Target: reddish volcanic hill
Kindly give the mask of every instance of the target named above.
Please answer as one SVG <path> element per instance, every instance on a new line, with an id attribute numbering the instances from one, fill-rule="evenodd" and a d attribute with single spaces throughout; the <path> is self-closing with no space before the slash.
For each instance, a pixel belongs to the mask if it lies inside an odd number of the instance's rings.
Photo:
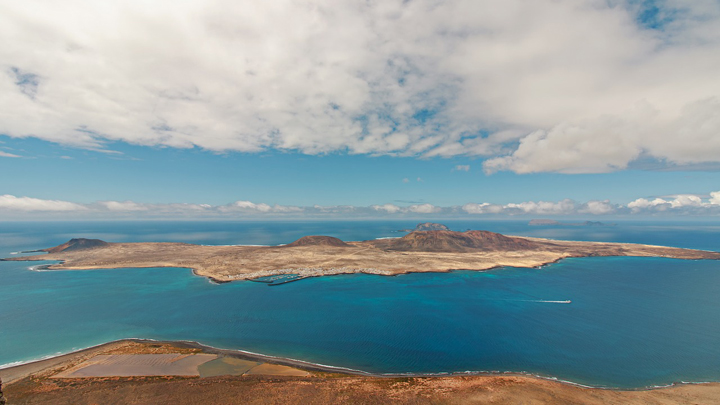
<path id="1" fill-rule="evenodd" d="M 108 243 L 104 241 L 97 239 L 74 238 L 69 241 L 65 243 L 55 247 L 42 250 L 51 253 L 55 253 L 67 251 L 85 250 L 108 245 Z"/>
<path id="2" fill-rule="evenodd" d="M 375 246 L 382 249 L 392 251 L 446 252 L 496 251 L 533 250 L 542 247 L 540 243 L 520 238 L 511 237 L 488 231 L 468 231 L 464 232 L 444 231 L 415 231 L 401 238 L 372 241 Z"/>
<path id="3" fill-rule="evenodd" d="M 341 240 L 337 238 L 328 236 L 305 236 L 289 244 L 285 245 L 286 247 L 309 246 L 324 246 L 347 247 L 351 246 Z"/>

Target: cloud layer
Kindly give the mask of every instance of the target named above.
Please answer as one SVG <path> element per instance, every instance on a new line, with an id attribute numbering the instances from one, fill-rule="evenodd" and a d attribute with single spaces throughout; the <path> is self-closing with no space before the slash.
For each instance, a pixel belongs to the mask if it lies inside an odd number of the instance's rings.
<path id="1" fill-rule="evenodd" d="M 485 171 L 507 170 L 518 172 L 601 172 L 622 169 L 640 156 L 674 164 L 720 162 L 720 3 L 710 0 L 614 1 L 426 0 L 277 1 L 273 2 L 204 0 L 146 2 L 70 0 L 63 2 L 17 1 L 0 4 L 0 133 L 15 137 L 31 136 L 59 143 L 98 149 L 108 140 L 183 148 L 198 147 L 213 151 L 294 150 L 309 154 L 336 152 L 422 156 L 485 156 Z"/>
<path id="2" fill-rule="evenodd" d="M 568 199 L 555 202 L 549 201 L 531 201 L 504 204 L 482 203 L 469 203 L 462 206 L 441 207 L 426 203 L 401 206 L 390 203 L 365 207 L 355 206 L 300 206 L 272 205 L 241 200 L 225 205 L 175 203 L 165 204 L 148 204 L 129 201 L 102 201 L 86 204 L 8 195 L 0 195 L 0 218 L 15 219 L 19 217 L 84 218 L 273 218 L 370 218 L 415 217 L 440 218 L 444 217 L 581 216 L 647 216 L 670 215 L 715 216 L 720 215 L 720 190 L 705 196 L 685 194 L 662 198 L 639 198 L 625 205 L 596 200 L 581 203 Z"/>

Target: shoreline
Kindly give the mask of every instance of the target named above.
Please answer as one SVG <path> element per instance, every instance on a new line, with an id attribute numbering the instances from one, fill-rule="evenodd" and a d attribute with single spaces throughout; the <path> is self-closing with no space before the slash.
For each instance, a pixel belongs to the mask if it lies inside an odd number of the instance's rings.
<path id="1" fill-rule="evenodd" d="M 461 271 L 478 272 L 485 272 L 507 268 L 530 269 L 542 269 L 569 259 L 578 259 L 604 257 L 608 258 L 619 257 L 634 257 L 643 258 L 643 256 L 616 256 L 570 256 L 562 257 L 531 266 L 497 265 L 482 269 L 474 269 L 452 268 L 447 269 L 407 271 L 393 273 L 380 271 L 375 272 L 365 271 L 374 269 L 361 268 L 355 269 L 351 268 L 329 269 L 309 269 L 314 272 L 302 275 L 302 271 L 307 269 L 295 268 L 264 270 L 261 274 L 243 278 L 220 279 L 208 274 L 203 274 L 197 269 L 192 267 L 176 266 L 169 265 L 165 266 L 100 266 L 96 267 L 70 266 L 59 268 L 52 268 L 57 265 L 64 266 L 66 260 L 59 259 L 47 260 L 57 262 L 50 264 L 35 265 L 26 268 L 30 271 L 42 272 L 63 271 L 82 271 L 128 269 L 136 268 L 140 269 L 157 268 L 180 269 L 190 270 L 193 276 L 204 278 L 212 284 L 220 285 L 235 282 L 241 282 L 245 281 L 254 282 L 259 278 L 291 274 L 300 274 L 300 278 L 292 281 L 299 281 L 303 279 L 359 274 L 364 275 L 373 275 L 387 277 L 394 277 L 411 274 L 441 274 Z M 654 256 L 656 258 L 678 260 L 689 260 L 675 257 Z M 38 259 L 29 259 L 22 262 L 41 261 Z M 691 259 L 695 260 L 718 260 L 716 259 Z M 1 258 L 0 261 L 9 261 Z M 324 274 L 316 274 L 321 271 Z"/>
<path id="2" fill-rule="evenodd" d="M 238 349 L 228 349 L 211 346 L 196 341 L 178 340 L 160 340 L 144 338 L 123 338 L 71 351 L 43 357 L 39 359 L 8 363 L 0 366 L 0 374 L 5 385 L 10 385 L 31 376 L 73 361 L 82 356 L 91 356 L 95 353 L 129 342 L 148 344 L 171 344 L 180 348 L 200 349 L 205 353 L 221 355 L 251 361 L 260 361 L 297 368 L 308 371 L 335 373 L 359 377 L 367 377 L 383 379 L 402 378 L 430 378 L 483 376 L 488 377 L 518 377 L 558 383 L 565 385 L 586 389 L 619 392 L 641 392 L 659 390 L 675 387 L 704 385 L 709 384 L 720 384 L 720 381 L 677 381 L 669 384 L 627 388 L 589 385 L 549 376 L 520 371 L 474 371 L 419 373 L 374 373 L 345 367 L 314 363 L 302 360 L 269 355 Z"/>
<path id="3" fill-rule="evenodd" d="M 291 274 L 290 271 L 299 271 L 303 269 L 287 269 L 265 270 L 269 274 L 264 274 L 251 278 L 239 278 L 228 280 L 224 280 L 216 278 L 210 275 L 201 274 L 197 269 L 190 267 L 166 266 L 134 266 L 130 267 L 126 266 L 81 268 L 71 266 L 60 268 L 52 268 L 55 264 L 63 265 L 65 260 L 54 260 L 59 263 L 32 266 L 28 267 L 29 271 L 43 272 L 62 271 L 73 271 L 112 270 L 136 268 L 141 269 L 156 268 L 183 269 L 190 270 L 193 276 L 207 279 L 212 284 L 219 285 L 242 281 L 255 282 L 259 278 L 281 275 Z M 303 279 L 361 274 L 362 275 L 373 275 L 387 277 L 394 277 L 412 274 L 441 274 L 461 271 L 478 272 L 484 272 L 507 268 L 537 269 L 541 269 L 569 258 L 574 258 L 581 259 L 585 257 L 565 257 L 546 262 L 538 265 L 525 267 L 519 266 L 498 265 L 484 269 L 450 269 L 423 271 L 407 271 L 399 273 L 366 272 L 367 269 L 357 269 L 357 271 L 352 271 L 355 269 L 340 269 L 336 272 L 329 272 L 325 274 L 311 274 L 303 275 L 298 279 L 292 281 L 299 281 Z M 605 256 L 608 257 L 623 257 L 621 256 Z M 288 283 L 282 283 L 276 285 L 286 284 Z"/>

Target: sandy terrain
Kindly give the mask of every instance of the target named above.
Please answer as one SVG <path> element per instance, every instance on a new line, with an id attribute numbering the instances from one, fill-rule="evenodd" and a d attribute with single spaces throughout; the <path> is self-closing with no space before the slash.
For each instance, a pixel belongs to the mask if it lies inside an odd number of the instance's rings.
<path id="1" fill-rule="evenodd" d="M 67 378 L 128 376 L 199 376 L 198 366 L 217 358 L 217 355 L 209 354 L 175 354 L 168 353 L 164 354 L 108 354 L 98 355 L 76 366 L 54 375 L 51 378 Z"/>
<path id="2" fill-rule="evenodd" d="M 47 249 L 48 255 L 14 257 L 3 260 L 57 260 L 63 262 L 48 267 L 52 269 L 84 269 L 138 267 L 184 267 L 193 269 L 196 274 L 222 282 L 255 278 L 280 274 L 297 274 L 306 277 L 351 273 L 391 275 L 413 272 L 440 272 L 454 270 L 485 270 L 503 266 L 536 267 L 568 257 L 603 256 L 652 256 L 688 259 L 720 259 L 720 253 L 667 247 L 633 244 L 560 241 L 534 238 L 510 237 L 483 231 L 456 232 L 444 231 L 412 232 L 403 238 L 354 242 L 343 242 L 338 239 L 320 236 L 303 238 L 289 245 L 272 247 L 244 246 L 207 246 L 178 243 L 106 243 L 98 240 L 98 246 L 84 247 L 80 243 L 88 240 L 77 239 L 78 244 L 67 243 L 55 248 Z"/>

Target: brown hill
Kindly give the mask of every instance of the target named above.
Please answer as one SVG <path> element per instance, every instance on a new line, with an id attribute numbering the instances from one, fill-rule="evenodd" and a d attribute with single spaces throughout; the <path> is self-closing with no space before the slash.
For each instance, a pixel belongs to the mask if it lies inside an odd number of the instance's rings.
<path id="1" fill-rule="evenodd" d="M 104 241 L 97 239 L 74 238 L 69 241 L 63 244 L 59 245 L 55 247 L 42 250 L 51 253 L 56 253 L 65 251 L 69 251 L 84 250 L 108 245 L 108 243 Z"/>
<path id="2" fill-rule="evenodd" d="M 540 243 L 521 238 L 511 237 L 488 231 L 468 231 L 464 232 L 444 231 L 415 231 L 401 238 L 372 241 L 375 246 L 384 250 L 393 251 L 445 252 L 497 251 L 534 250 L 542 247 Z"/>
<path id="3" fill-rule="evenodd" d="M 341 240 L 337 238 L 328 236 L 305 236 L 289 244 L 285 245 L 286 247 L 309 246 L 324 246 L 347 247 L 351 246 Z"/>

